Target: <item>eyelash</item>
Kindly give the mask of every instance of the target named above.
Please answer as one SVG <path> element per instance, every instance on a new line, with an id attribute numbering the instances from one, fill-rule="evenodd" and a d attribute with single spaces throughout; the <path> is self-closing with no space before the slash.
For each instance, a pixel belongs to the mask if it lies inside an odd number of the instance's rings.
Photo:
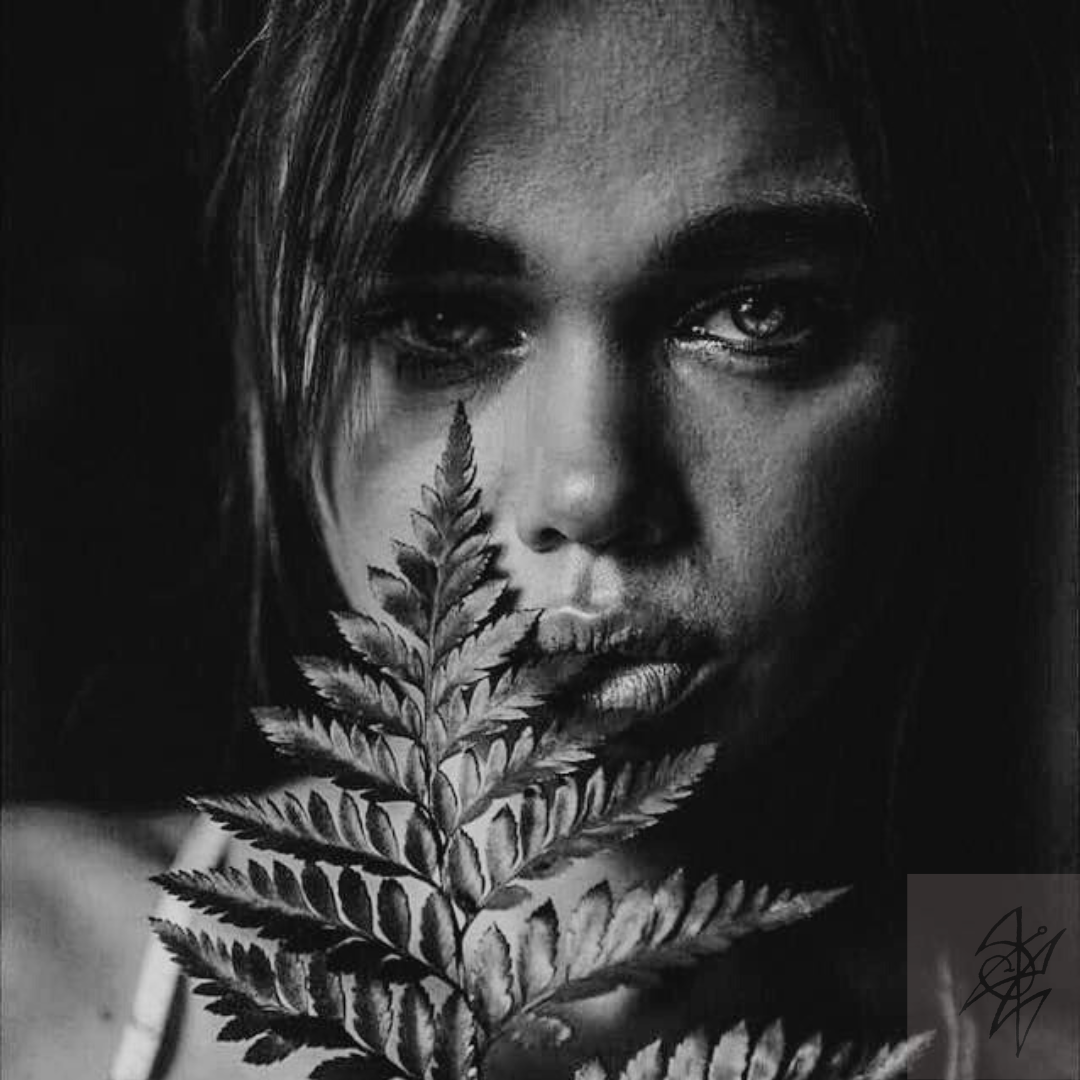
<path id="1" fill-rule="evenodd" d="M 676 324 L 676 335 L 690 350 L 711 353 L 719 350 L 732 357 L 737 364 L 750 364 L 765 371 L 813 362 L 829 344 L 835 344 L 837 333 L 851 317 L 853 306 L 850 301 L 812 284 L 796 282 L 782 282 L 744 287 L 698 305 Z M 781 313 L 781 321 L 777 328 L 756 336 L 738 322 L 755 317 L 739 307 L 762 301 Z M 726 314 L 729 325 L 742 339 L 709 328 L 706 323 Z"/>
<path id="2" fill-rule="evenodd" d="M 397 378 L 421 388 L 439 389 L 512 371 L 527 350 L 529 335 L 526 319 L 509 304 L 443 294 L 416 294 L 393 300 L 364 316 L 358 329 L 362 339 L 389 347 Z M 780 282 L 742 287 L 699 303 L 674 323 L 665 339 L 681 349 L 729 362 L 737 368 L 766 375 L 812 364 L 851 313 L 851 304 L 810 283 Z M 427 341 L 421 323 L 449 315 L 448 329 L 468 328 L 465 338 L 491 336 L 496 340 L 481 347 L 462 345 L 451 347 L 432 342 L 429 325 Z M 745 325 L 754 316 L 745 307 L 763 301 L 782 314 L 778 328 L 756 336 Z M 720 333 L 708 324 L 724 317 L 734 333 Z M 784 318 L 796 320 L 796 327 L 784 330 Z"/>
<path id="3" fill-rule="evenodd" d="M 496 369 L 522 357 L 527 343 L 527 332 L 520 328 L 521 316 L 505 305 L 464 297 L 420 294 L 395 300 L 364 317 L 359 333 L 368 342 L 381 343 L 390 348 L 397 378 L 426 388 L 436 389 L 484 377 Z M 423 333 L 415 333 L 417 324 L 449 314 L 450 327 L 469 326 L 476 332 L 510 336 L 514 339 L 481 348 L 447 347 L 423 340 Z"/>

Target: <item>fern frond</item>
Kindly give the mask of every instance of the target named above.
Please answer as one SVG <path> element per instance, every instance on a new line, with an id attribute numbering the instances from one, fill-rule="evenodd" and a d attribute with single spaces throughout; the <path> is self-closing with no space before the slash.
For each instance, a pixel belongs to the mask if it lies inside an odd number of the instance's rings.
<path id="1" fill-rule="evenodd" d="M 710 1047 L 703 1034 L 696 1032 L 685 1037 L 668 1053 L 664 1053 L 660 1039 L 638 1051 L 618 1075 L 618 1080 L 790 1080 L 897 1080 L 928 1047 L 933 1037 L 931 1033 L 921 1033 L 892 1046 L 887 1045 L 851 1066 L 850 1044 L 842 1046 L 827 1057 L 822 1057 L 822 1035 L 816 1034 L 787 1053 L 782 1022 L 777 1020 L 765 1029 L 756 1042 L 752 1042 L 745 1022 L 737 1024 Z M 592 1061 L 576 1069 L 575 1080 L 616 1080 L 598 1061 Z"/>
<path id="2" fill-rule="evenodd" d="M 260 849 L 291 855 L 307 861 L 316 860 L 340 866 L 358 866 L 375 874 L 414 877 L 434 885 L 425 868 L 412 865 L 402 858 L 396 834 L 386 813 L 378 803 L 364 804 L 346 792 L 339 796 L 336 811 L 319 792 L 311 792 L 306 806 L 294 793 L 286 792 L 280 800 L 242 796 L 201 797 L 191 800 L 194 805 L 239 838 L 247 840 Z M 366 814 L 361 817 L 361 805 L 366 805 Z"/>
<path id="3" fill-rule="evenodd" d="M 559 733 L 548 731 L 538 737 L 533 728 L 523 728 L 515 736 L 494 738 L 488 743 L 486 755 L 474 747 L 464 751 L 458 764 L 459 780 L 456 791 L 459 807 L 457 825 L 464 825 L 478 818 L 494 803 L 554 779 L 572 774 L 596 758 L 588 744 L 567 738 Z"/>
<path id="4" fill-rule="evenodd" d="M 427 609 L 432 612 L 432 599 L 435 595 L 438 569 L 436 562 L 414 547 L 399 540 L 391 540 L 391 547 L 394 553 L 394 561 L 402 576 L 423 600 Z M 438 618 L 437 613 L 433 613 L 436 622 Z"/>
<path id="5" fill-rule="evenodd" d="M 194 993 L 216 999 L 207 1007 L 217 1014 L 232 1017 L 220 1037 L 226 1040 L 256 1039 L 244 1059 L 256 1063 L 278 1060 L 303 1046 L 333 1049 L 355 1046 L 344 1027 L 344 1001 L 339 977 L 328 972 L 322 957 L 309 958 L 278 950 L 272 961 L 258 945 L 228 944 L 205 933 L 197 934 L 164 920 L 151 920 L 155 932 L 186 973 L 197 982 Z"/>
<path id="6" fill-rule="evenodd" d="M 426 645 L 428 674 L 435 662 L 483 626 L 506 588 L 506 581 L 491 574 L 494 549 L 484 535 L 470 429 L 463 408 L 458 406 L 440 464 L 436 467 L 434 487 L 424 486 L 421 491 L 422 510 L 411 515 L 416 546 L 394 542 L 395 562 L 400 576 L 381 570 L 371 570 L 370 583 L 382 609 Z"/>
<path id="7" fill-rule="evenodd" d="M 360 724 L 409 738 L 416 739 L 421 729 L 420 714 L 414 702 L 407 697 L 399 699 L 388 684 L 377 680 L 357 669 L 330 659 L 315 657 L 300 657 L 296 660 L 305 678 L 317 693 L 354 724 Z"/>
<path id="8" fill-rule="evenodd" d="M 440 585 L 436 609 L 436 619 L 442 619 L 483 580 L 491 568 L 496 552 L 487 534 L 481 530 L 478 523 L 474 529 L 462 536 L 452 536 L 447 538 L 448 549 L 452 547 L 454 554 L 453 565 L 445 574 Z"/>
<path id="9" fill-rule="evenodd" d="M 417 650 L 389 627 L 364 613 L 333 613 L 338 631 L 351 650 L 369 665 L 392 679 L 401 688 L 416 695 L 421 694 L 425 676 L 422 658 Z"/>
<path id="10" fill-rule="evenodd" d="M 420 977 L 433 977 L 453 988 L 458 988 L 452 936 L 446 948 L 445 899 L 438 893 L 429 894 L 421 909 L 426 933 L 416 948 L 406 927 L 403 933 L 401 922 L 410 923 L 412 901 L 407 898 L 408 912 L 403 919 L 394 912 L 395 902 L 384 897 L 395 886 L 383 881 L 373 905 L 370 888 L 362 876 L 347 867 L 333 880 L 315 863 L 306 864 L 299 876 L 288 866 L 275 859 L 270 871 L 255 860 L 249 860 L 246 873 L 232 867 L 209 871 L 171 871 L 154 878 L 164 889 L 194 907 L 237 927 L 257 929 L 259 938 L 274 940 L 293 952 L 322 952 L 340 963 L 341 947 L 352 940 L 363 944 L 363 953 L 374 963 L 390 961 Z"/>
<path id="11" fill-rule="evenodd" d="M 434 1009 L 430 998 L 422 986 L 411 985 L 404 988 L 400 1007 L 399 1032 L 399 1055 L 402 1063 L 412 1075 L 423 1076 L 433 1053 L 435 1040 Z"/>
<path id="12" fill-rule="evenodd" d="M 472 962 L 468 974 L 471 999 L 475 1002 L 479 1017 L 489 1030 L 509 1015 L 516 1005 L 515 1001 L 510 944 L 500 926 L 493 924 L 485 930 L 472 956 Z"/>
<path id="13" fill-rule="evenodd" d="M 791 895 L 782 892 L 771 902 L 764 886 L 747 903 L 741 881 L 734 885 L 704 918 L 701 898 L 713 896 L 715 878 L 706 879 L 689 898 L 684 895 L 681 872 L 675 872 L 655 890 L 639 887 L 631 890 L 609 908 L 602 890 L 598 898 L 586 894 L 571 920 L 572 932 L 580 909 L 582 932 L 572 936 L 565 983 L 549 996 L 549 1002 L 566 1002 L 596 995 L 620 985 L 649 985 L 657 982 L 659 976 L 675 968 L 684 968 L 725 951 L 737 940 L 752 933 L 787 926 L 818 911 L 846 892 L 841 889 Z"/>
<path id="14" fill-rule="evenodd" d="M 771 895 L 764 886 L 749 896 L 741 882 L 722 892 L 715 877 L 689 890 L 680 870 L 653 887 L 638 886 L 616 897 L 606 881 L 588 890 L 561 923 L 552 900 L 534 906 L 513 934 L 496 923 L 476 927 L 478 915 L 533 899 L 526 883 L 556 874 L 571 862 L 620 844 L 673 809 L 709 769 L 716 749 L 710 744 L 620 767 L 602 764 L 595 745 L 574 737 L 541 711 L 547 698 L 576 679 L 575 656 L 542 661 L 529 658 L 541 612 L 517 610 L 483 511 L 468 419 L 459 404 L 440 461 L 411 518 L 413 542 L 393 541 L 393 569 L 369 569 L 370 587 L 387 621 L 356 612 L 333 616 L 349 654 L 345 659 L 299 658 L 305 679 L 332 710 L 328 718 L 292 709 L 258 709 L 255 720 L 273 747 L 343 791 L 193 799 L 194 804 L 233 834 L 283 858 L 220 870 L 171 872 L 156 879 L 168 892 L 219 921 L 251 931 L 266 945 L 233 945 L 162 922 L 156 931 L 227 1022 L 220 1038 L 250 1041 L 246 1061 L 275 1062 L 304 1044 L 341 1052 L 315 1068 L 314 1080 L 477 1080 L 493 1042 L 506 1037 L 533 1048 L 569 1039 L 572 1028 L 552 1009 L 623 986 L 650 986 L 665 974 L 721 953 L 744 935 L 786 926 L 819 910 L 844 890 Z M 743 1024 L 711 1046 L 694 1034 L 666 1052 L 659 1041 L 641 1050 L 621 1074 L 625 1080 L 773 1080 L 786 1066 L 785 1080 L 890 1080 L 914 1054 L 915 1039 L 858 1060 L 850 1043 L 824 1054 L 819 1036 L 787 1053 L 779 1022 L 752 1040 Z M 595 1062 L 579 1071 L 579 1078 L 607 1080 Z"/>
<path id="15" fill-rule="evenodd" d="M 339 787 L 360 791 L 370 800 L 421 802 L 425 796 L 425 777 L 421 750 L 415 742 L 387 736 L 358 724 L 347 727 L 334 719 L 328 724 L 319 718 L 292 709 L 263 708 L 254 710 L 255 721 L 267 739 L 281 752 L 302 762 L 312 774 L 331 778 Z"/>
<path id="16" fill-rule="evenodd" d="M 497 730 L 508 723 L 528 718 L 545 699 L 547 665 L 539 661 L 516 665 L 501 674 L 497 680 L 487 679 L 477 686 L 470 698 L 467 715 L 462 728 L 457 734 L 460 741 Z"/>
<path id="17" fill-rule="evenodd" d="M 765 886 L 748 898 L 742 882 L 737 882 L 721 897 L 714 877 L 706 879 L 689 895 L 680 869 L 653 888 L 637 885 L 616 901 L 606 880 L 588 889 L 572 910 L 563 940 L 553 911 L 541 906 L 528 920 L 522 941 L 535 940 L 535 920 L 543 916 L 544 970 L 551 969 L 540 988 L 535 977 L 522 981 L 521 1011 L 527 1013 L 592 997 L 626 985 L 641 987 L 656 985 L 671 971 L 686 968 L 727 951 L 735 941 L 750 934 L 788 926 L 819 911 L 847 891 L 840 889 L 795 894 L 785 891 L 771 899 Z"/>
<path id="18" fill-rule="evenodd" d="M 384 979 L 376 976 L 357 983 L 354 992 L 351 1030 L 361 1044 L 395 1064 L 394 1077 L 432 1080 L 467 1080 L 475 1054 L 477 1029 L 468 1005 L 460 992 L 452 992 L 438 1007 L 422 985 L 412 984 L 396 988 Z"/>
<path id="19" fill-rule="evenodd" d="M 477 1052 L 478 1029 L 472 1012 L 463 996 L 459 994 L 452 994 L 443 1004 L 437 1018 L 435 1044 L 432 1063 L 432 1080 L 466 1080 L 470 1075 Z"/>
<path id="20" fill-rule="evenodd" d="M 506 579 L 492 579 L 479 582 L 436 622 L 432 638 L 432 653 L 436 662 L 452 650 L 459 648 L 469 635 L 477 633 L 492 616 L 497 605 L 506 593 L 508 585 Z"/>
<path id="21" fill-rule="evenodd" d="M 489 539 L 484 531 L 479 489 L 475 484 L 476 470 L 471 463 L 460 486 L 452 487 L 445 482 L 445 475 L 441 466 L 435 469 L 435 487 L 421 486 L 421 511 L 412 514 L 413 532 L 420 549 L 436 564 L 447 566 L 442 585 L 449 590 L 447 597 L 457 602 L 481 580 L 490 568 L 490 560 L 483 557 L 492 553 Z M 437 619 L 448 611 L 446 601 L 437 601 L 434 608 Z"/>
<path id="22" fill-rule="evenodd" d="M 518 941 L 517 971 L 520 1001 L 527 1002 L 537 998 L 548 989 L 555 977 L 559 934 L 557 916 L 553 903 L 549 900 L 530 914 Z"/>
<path id="23" fill-rule="evenodd" d="M 399 1070 L 395 1069 L 389 1062 L 359 1054 L 351 1054 L 345 1057 L 333 1058 L 319 1063 L 309 1075 L 309 1080 L 357 1080 L 361 1077 L 365 1080 L 402 1080 Z"/>
<path id="24" fill-rule="evenodd" d="M 380 606 L 388 615 L 420 641 L 426 640 L 430 631 L 431 617 L 431 600 L 416 589 L 409 580 L 377 567 L 369 568 L 368 578 L 371 590 Z"/>
<path id="25" fill-rule="evenodd" d="M 928 1030 L 893 1045 L 883 1045 L 873 1054 L 866 1057 L 852 1080 L 892 1080 L 906 1072 L 915 1061 L 927 1051 L 934 1038 L 934 1033 Z"/>
<path id="26" fill-rule="evenodd" d="M 450 896 L 470 920 L 477 912 L 486 893 L 478 849 L 471 836 L 466 831 L 459 831 L 451 839 L 445 860 L 445 877 Z"/>
<path id="27" fill-rule="evenodd" d="M 258 929 L 260 937 L 276 940 L 292 950 L 306 952 L 329 948 L 356 934 L 358 930 L 341 917 L 333 900 L 326 901 L 334 889 L 323 871 L 314 863 L 305 866 L 304 884 L 288 866 L 275 859 L 271 872 L 252 859 L 245 873 L 233 867 L 207 871 L 171 871 L 152 879 L 168 892 L 199 910 L 218 916 L 231 925 Z"/>
<path id="28" fill-rule="evenodd" d="M 531 636 L 539 616 L 533 611 L 523 610 L 510 612 L 496 619 L 471 637 L 464 638 L 452 649 L 440 655 L 434 674 L 432 698 L 436 707 L 444 706 L 455 688 L 466 688 L 485 679 L 491 670 L 505 663 Z M 488 695 L 479 703 L 475 714 L 490 723 L 500 719 L 493 714 L 499 698 L 488 689 Z M 522 669 L 513 688 L 519 695 L 527 684 L 525 678 L 529 673 L 528 669 Z M 526 707 L 535 706 L 542 700 L 534 691 L 528 698 Z M 505 697 L 510 688 L 509 684 L 502 692 Z"/>
<path id="29" fill-rule="evenodd" d="M 499 902 L 499 891 L 516 880 L 548 877 L 564 868 L 571 860 L 588 856 L 626 840 L 674 808 L 712 763 L 716 746 L 707 743 L 666 757 L 657 762 L 624 765 L 609 782 L 605 767 L 599 766 L 586 775 L 567 777 L 529 800 L 505 804 L 495 816 L 488 830 L 487 888 L 481 902 L 482 908 Z"/>
<path id="30" fill-rule="evenodd" d="M 468 509 L 468 497 L 474 488 L 476 476 L 471 431 L 463 403 L 459 401 L 456 406 L 445 448 L 435 474 L 436 492 L 451 519 L 455 519 Z"/>

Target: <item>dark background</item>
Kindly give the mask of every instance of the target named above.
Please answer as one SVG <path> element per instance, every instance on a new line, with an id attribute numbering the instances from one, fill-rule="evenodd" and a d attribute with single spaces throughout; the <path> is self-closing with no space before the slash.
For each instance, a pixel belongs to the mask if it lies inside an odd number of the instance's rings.
<path id="1" fill-rule="evenodd" d="M 190 124 L 184 73 L 178 55 L 180 12 L 176 0 L 112 0 L 106 4 L 5 4 L 3 34 L 4 106 L 3 569 L 3 786 L 6 799 L 64 796 L 60 759 L 69 745 L 64 723 L 73 702 L 103 665 L 120 665 L 169 619 L 176 597 L 190 597 L 215 560 L 222 427 L 228 412 L 229 371 L 212 318 L 213 300 L 198 268 L 199 196 L 188 165 Z M 153 739 L 156 701 L 146 700 L 146 733 Z"/>

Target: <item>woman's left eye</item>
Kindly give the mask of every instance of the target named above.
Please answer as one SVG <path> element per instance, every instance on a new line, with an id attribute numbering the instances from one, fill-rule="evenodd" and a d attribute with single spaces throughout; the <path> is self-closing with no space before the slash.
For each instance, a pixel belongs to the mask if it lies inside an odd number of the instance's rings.
<path id="1" fill-rule="evenodd" d="M 679 338 L 697 346 L 714 346 L 738 354 L 782 359 L 799 355 L 819 344 L 819 340 L 837 312 L 818 292 L 799 286 L 768 286 L 747 288 L 697 308 L 684 319 L 677 332 Z"/>

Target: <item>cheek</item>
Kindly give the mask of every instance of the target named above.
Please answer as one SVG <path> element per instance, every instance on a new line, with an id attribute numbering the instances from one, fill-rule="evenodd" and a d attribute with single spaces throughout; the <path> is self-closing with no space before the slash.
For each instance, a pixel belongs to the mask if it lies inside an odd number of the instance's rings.
<path id="1" fill-rule="evenodd" d="M 372 611 L 379 609 L 368 581 L 369 566 L 394 570 L 393 540 L 414 544 L 410 513 L 421 504 L 421 486 L 432 484 L 434 471 L 442 456 L 458 399 L 463 400 L 469 412 L 478 480 L 486 504 L 496 515 L 507 512 L 506 476 L 518 473 L 527 450 L 520 436 L 524 406 L 521 380 L 511 380 L 495 394 L 460 393 L 410 393 L 395 387 L 393 380 L 375 366 L 350 423 L 342 424 L 335 440 L 325 491 L 317 497 L 321 531 L 331 565 L 353 609 Z"/>
<path id="2" fill-rule="evenodd" d="M 884 365 L 868 363 L 850 367 L 841 381 L 810 390 L 777 390 L 765 395 L 752 388 L 727 397 L 713 409 L 707 425 L 700 414 L 688 428 L 695 431 L 694 466 L 687 469 L 698 514 L 713 603 L 750 648 L 819 632 L 822 608 L 834 604 L 844 595 L 858 597 L 889 544 L 891 529 L 882 530 L 883 517 L 870 509 L 894 431 L 898 385 Z"/>
<path id="3" fill-rule="evenodd" d="M 419 505 L 421 485 L 432 483 L 432 473 L 442 451 L 453 411 L 423 409 L 399 394 L 394 394 L 376 378 L 366 390 L 362 422 L 354 423 L 350 431 L 344 424 L 335 439 L 325 491 L 318 499 L 321 530 L 331 565 L 352 608 L 360 610 L 378 610 L 367 579 L 369 566 L 394 570 L 393 539 L 413 543 L 409 512 Z"/>

